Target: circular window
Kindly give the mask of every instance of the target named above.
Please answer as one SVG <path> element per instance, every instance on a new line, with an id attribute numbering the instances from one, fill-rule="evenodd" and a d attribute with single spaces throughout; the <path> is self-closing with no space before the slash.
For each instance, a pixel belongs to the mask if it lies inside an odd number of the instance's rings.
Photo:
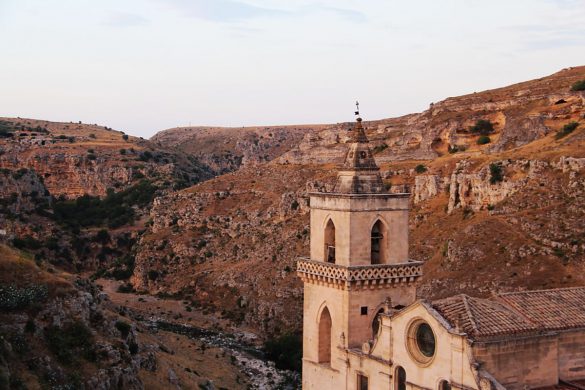
<path id="1" fill-rule="evenodd" d="M 434 335 L 430 327 L 427 323 L 422 323 L 417 327 L 416 334 L 416 340 L 418 348 L 423 355 L 427 357 L 433 357 L 435 350 L 435 340 Z"/>
<path id="2" fill-rule="evenodd" d="M 411 324 L 408 330 L 408 349 L 412 357 L 418 362 L 422 364 L 429 364 L 434 356 L 436 349 L 436 338 L 429 324 L 421 320 L 417 320 Z"/>

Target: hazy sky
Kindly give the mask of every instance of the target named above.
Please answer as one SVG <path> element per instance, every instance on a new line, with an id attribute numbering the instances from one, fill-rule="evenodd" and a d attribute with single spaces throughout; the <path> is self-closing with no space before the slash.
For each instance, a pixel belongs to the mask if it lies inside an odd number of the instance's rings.
<path id="1" fill-rule="evenodd" d="M 61 0 L 0 0 L 0 115 L 102 124 L 145 138 L 164 128 L 189 125 L 221 125 L 230 126 L 343 122 L 352 119 L 354 100 L 360 99 L 364 119 L 376 119 L 423 111 L 433 101 L 548 75 L 568 66 L 585 65 L 585 0 L 319 0 Z"/>

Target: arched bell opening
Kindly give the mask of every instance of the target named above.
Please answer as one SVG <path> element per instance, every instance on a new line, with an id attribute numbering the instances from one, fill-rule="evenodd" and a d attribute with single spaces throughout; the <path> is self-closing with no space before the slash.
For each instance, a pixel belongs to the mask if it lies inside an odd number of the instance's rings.
<path id="1" fill-rule="evenodd" d="M 331 263 L 336 263 L 335 242 L 335 226 L 332 220 L 330 218 L 326 225 L 324 236 L 325 248 L 325 257 L 324 261 Z"/>
<path id="2" fill-rule="evenodd" d="M 387 244 L 387 230 L 385 226 L 381 220 L 377 220 L 373 226 L 371 230 L 371 264 L 384 264 L 388 262 L 386 260 L 387 256 L 386 252 Z"/>

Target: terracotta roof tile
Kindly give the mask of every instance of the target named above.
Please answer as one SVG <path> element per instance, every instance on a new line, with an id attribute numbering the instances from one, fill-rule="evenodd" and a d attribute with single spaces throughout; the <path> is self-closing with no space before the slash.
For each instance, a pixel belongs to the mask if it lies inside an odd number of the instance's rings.
<path id="1" fill-rule="evenodd" d="M 538 325 L 541 329 L 552 330 L 558 330 L 585 327 L 585 287 L 574 288 L 556 289 L 502 294 L 498 296 L 499 301 L 513 308 L 534 323 Z"/>
<path id="2" fill-rule="evenodd" d="M 453 297 L 433 302 L 434 308 L 453 326 L 458 326 L 460 330 L 466 333 L 473 338 L 480 338 L 514 333 L 529 332 L 537 330 L 536 326 L 514 310 L 498 302 L 486 299 L 473 298 L 463 294 Z"/>
<path id="3" fill-rule="evenodd" d="M 472 338 L 477 339 L 490 338 L 515 334 L 542 332 L 585 327 L 585 288 L 568 288 L 565 289 L 544 290 L 502 294 L 492 299 L 473 298 L 463 294 L 432 302 L 432 306 L 453 326 L 468 334 Z"/>

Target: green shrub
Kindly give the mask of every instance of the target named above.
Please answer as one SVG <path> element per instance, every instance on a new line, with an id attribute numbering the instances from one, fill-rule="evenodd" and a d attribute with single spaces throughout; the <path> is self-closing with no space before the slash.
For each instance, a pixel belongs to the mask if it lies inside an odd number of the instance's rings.
<path id="1" fill-rule="evenodd" d="M 96 139 L 96 135 L 94 133 L 90 133 L 89 136 L 89 138 Z"/>
<path id="2" fill-rule="evenodd" d="M 127 141 L 129 138 L 130 137 L 126 134 L 123 134 L 122 138 Z"/>
<path id="3" fill-rule="evenodd" d="M 44 301 L 48 298 L 48 289 L 46 285 L 32 285 L 25 287 L 19 288 L 13 285 L 0 285 L 0 309 L 5 310 L 21 310 L 25 309 L 31 304 Z"/>
<path id="4" fill-rule="evenodd" d="M 490 182 L 491 184 L 495 184 L 503 181 L 503 173 L 501 164 L 492 163 L 491 165 L 490 163 Z"/>
<path id="5" fill-rule="evenodd" d="M 139 347 L 137 343 L 132 341 L 128 343 L 128 345 L 129 351 L 131 355 L 135 355 L 139 351 Z"/>
<path id="6" fill-rule="evenodd" d="M 33 320 L 32 319 L 28 319 L 25 325 L 24 330 L 27 333 L 34 333 L 36 329 L 36 326 Z"/>
<path id="7" fill-rule="evenodd" d="M 562 138 L 573 132 L 579 125 L 579 123 L 574 121 L 564 125 L 562 129 L 558 132 L 557 133 L 555 137 L 557 140 Z"/>
<path id="8" fill-rule="evenodd" d="M 462 152 L 466 150 L 468 148 L 464 145 L 452 145 L 454 146 L 449 145 L 448 147 L 448 151 L 451 155 L 452 154 L 459 152 Z"/>
<path id="9" fill-rule="evenodd" d="M 279 337 L 266 341 L 264 345 L 264 351 L 266 356 L 269 360 L 274 361 L 276 367 L 282 369 L 293 370 L 299 372 L 301 371 L 302 351 L 302 340 L 299 334 L 286 334 Z"/>
<path id="10" fill-rule="evenodd" d="M 491 141 L 490 137 L 486 135 L 482 135 L 478 138 L 477 143 L 478 145 L 482 145 L 490 143 Z"/>
<path id="11" fill-rule="evenodd" d="M 126 153 L 126 149 L 122 148 L 123 149 L 119 149 L 121 150 L 119 151 L 121 155 L 125 155 Z"/>
<path id="12" fill-rule="evenodd" d="M 571 91 L 585 91 L 585 79 L 575 82 L 571 87 Z"/>
<path id="13" fill-rule="evenodd" d="M 122 338 L 126 339 L 128 336 L 131 330 L 131 325 L 123 321 L 118 320 L 115 324 L 116 329 L 121 332 Z"/>
<path id="14" fill-rule="evenodd" d="M 475 134 L 486 135 L 488 135 L 494 132 L 494 128 L 492 123 L 488 120 L 485 120 L 481 119 L 477 121 L 476 121 L 475 125 L 470 127 L 470 131 Z"/>
<path id="15" fill-rule="evenodd" d="M 147 150 L 141 153 L 140 152 L 139 159 L 141 161 L 147 161 L 151 160 L 154 156 L 150 151 Z"/>
<path id="16" fill-rule="evenodd" d="M 133 286 L 129 283 L 125 284 L 122 284 L 118 287 L 117 292 L 122 293 L 130 293 L 134 292 L 134 290 Z"/>
<path id="17" fill-rule="evenodd" d="M 98 242 L 102 244 L 106 244 L 106 243 L 110 242 L 111 239 L 109 233 L 106 229 L 100 229 L 96 234 L 94 241 Z"/>
<path id="18" fill-rule="evenodd" d="M 18 249 L 25 249 L 36 250 L 41 248 L 43 243 L 30 236 L 31 235 L 27 235 L 22 238 L 17 237 L 13 239 L 13 245 Z"/>
<path id="19" fill-rule="evenodd" d="M 107 196 L 103 199 L 86 195 L 80 197 L 75 200 L 64 200 L 56 201 L 53 207 L 55 220 L 60 223 L 72 227 L 102 226 L 106 225 L 111 228 L 116 228 L 133 222 L 134 218 L 134 214 L 133 206 L 144 207 L 151 203 L 158 188 L 146 180 L 144 180 L 139 183 L 125 190 L 116 193 L 109 190 Z"/>
<path id="20" fill-rule="evenodd" d="M 15 180 L 17 180 L 21 179 L 24 175 L 28 173 L 28 169 L 24 168 L 21 168 L 12 174 L 14 175 L 12 175 Z"/>
<path id="21" fill-rule="evenodd" d="M 77 321 L 61 327 L 50 326 L 45 329 L 45 340 L 49 349 L 61 363 L 68 365 L 73 364 L 78 356 L 82 356 L 88 360 L 95 361 L 94 348 L 94 343 L 93 336 L 89 328 L 82 321 Z"/>
<path id="22" fill-rule="evenodd" d="M 415 168 L 415 172 L 419 174 L 421 174 L 427 171 L 427 168 L 422 164 L 418 164 Z"/>
<path id="23" fill-rule="evenodd" d="M 127 255 L 121 259 L 116 260 L 114 270 L 110 272 L 105 274 L 105 276 L 110 276 L 117 280 L 124 280 L 128 279 L 133 275 L 135 266 L 135 261 L 134 257 L 130 255 Z"/>
<path id="24" fill-rule="evenodd" d="M 374 154 L 377 154 L 383 151 L 388 148 L 388 145 L 386 143 L 382 143 L 382 144 L 376 146 L 372 149 L 372 153 Z"/>

